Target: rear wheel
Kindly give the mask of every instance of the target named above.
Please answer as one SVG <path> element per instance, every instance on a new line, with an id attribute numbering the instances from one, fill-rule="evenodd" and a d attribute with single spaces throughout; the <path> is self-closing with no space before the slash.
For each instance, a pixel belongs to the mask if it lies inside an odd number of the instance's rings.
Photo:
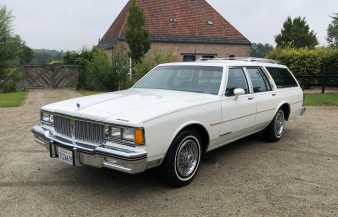
<path id="1" fill-rule="evenodd" d="M 190 183 L 194 177 L 199 167 L 200 162 L 201 158 L 201 141 L 200 137 L 196 131 L 188 129 L 181 132 L 174 140 L 171 146 L 168 151 L 167 155 L 164 162 L 165 177 L 170 186 L 176 187 L 180 187 L 186 185 Z"/>
<path id="2" fill-rule="evenodd" d="M 284 131 L 285 121 L 285 117 L 284 113 L 282 109 L 279 109 L 276 114 L 274 118 L 268 126 L 263 132 L 264 137 L 268 140 L 268 141 L 273 142 L 279 141 L 282 136 Z"/>

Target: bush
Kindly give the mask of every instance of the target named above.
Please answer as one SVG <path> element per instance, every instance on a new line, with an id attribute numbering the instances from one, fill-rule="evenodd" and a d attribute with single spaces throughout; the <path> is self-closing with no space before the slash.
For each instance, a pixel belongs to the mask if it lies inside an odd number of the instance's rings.
<path id="1" fill-rule="evenodd" d="M 171 62 L 175 59 L 173 50 L 170 50 L 166 52 L 157 52 L 152 56 L 147 56 L 143 58 L 142 58 L 141 62 L 136 64 L 134 67 L 135 74 L 135 78 L 133 80 L 137 81 L 143 77 L 146 74 L 153 68 L 157 65 L 159 64 Z"/>
<path id="2" fill-rule="evenodd" d="M 23 70 L 20 68 L 9 68 L 4 71 L 3 80 L 0 81 L 0 92 L 8 93 L 11 92 L 15 92 L 16 90 L 16 86 L 23 78 Z"/>
<path id="3" fill-rule="evenodd" d="M 278 48 L 269 53 L 267 57 L 271 59 L 277 60 L 282 64 L 287 65 L 291 71 L 296 75 L 294 76 L 305 75 L 316 75 L 320 74 L 320 59 L 316 53 L 316 51 L 311 49 L 303 48 L 298 49 L 292 48 L 282 49 Z"/>
<path id="4" fill-rule="evenodd" d="M 89 62 L 88 66 L 87 85 L 90 90 L 103 90 L 101 91 L 116 90 L 118 87 L 118 79 L 117 75 L 113 70 L 112 65 L 104 51 L 102 51 L 94 53 L 92 61 Z"/>

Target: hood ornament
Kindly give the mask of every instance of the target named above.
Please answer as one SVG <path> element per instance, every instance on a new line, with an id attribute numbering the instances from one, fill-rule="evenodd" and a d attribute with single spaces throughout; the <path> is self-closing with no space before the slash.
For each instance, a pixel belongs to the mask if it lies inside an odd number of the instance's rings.
<path id="1" fill-rule="evenodd" d="M 78 102 L 76 105 L 78 109 L 79 111 L 80 109 L 80 104 Z"/>

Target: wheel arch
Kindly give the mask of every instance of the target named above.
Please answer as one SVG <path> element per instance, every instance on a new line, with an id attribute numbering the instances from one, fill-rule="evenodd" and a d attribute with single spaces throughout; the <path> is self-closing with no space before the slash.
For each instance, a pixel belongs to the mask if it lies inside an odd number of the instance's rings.
<path id="1" fill-rule="evenodd" d="M 276 114 L 278 110 L 281 109 L 282 109 L 282 112 L 283 110 L 285 116 L 285 120 L 288 121 L 289 119 L 289 118 L 291 111 L 291 107 L 289 103 L 288 102 L 284 102 L 280 104 L 277 109 L 276 112 Z"/>
<path id="2" fill-rule="evenodd" d="M 187 129 L 192 129 L 196 131 L 199 135 L 202 141 L 202 153 L 205 153 L 208 148 L 210 142 L 210 138 L 209 133 L 204 125 L 200 123 L 196 122 L 190 122 L 192 123 L 187 123 L 178 128 L 175 133 L 172 139 L 171 138 L 170 147 L 169 145 L 168 150 L 172 145 L 173 142 L 179 133 Z"/>

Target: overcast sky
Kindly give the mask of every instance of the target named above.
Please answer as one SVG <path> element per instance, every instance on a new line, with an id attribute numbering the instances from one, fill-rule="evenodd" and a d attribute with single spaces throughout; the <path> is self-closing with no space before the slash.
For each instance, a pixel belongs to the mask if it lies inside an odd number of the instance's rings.
<path id="1" fill-rule="evenodd" d="M 0 0 L 0 5 L 5 5 L 12 10 L 15 20 L 13 25 L 15 33 L 19 34 L 27 43 L 32 48 L 41 48 L 63 50 L 79 50 L 84 47 L 88 48 L 97 43 L 112 23 L 128 0 L 32 0 L 28 1 L 18 0 Z M 287 16 L 295 17 L 300 16 L 305 17 L 310 26 L 316 33 L 321 45 L 325 45 L 326 29 L 332 19 L 328 16 L 338 13 L 338 0 L 228 0 L 207 0 L 211 5 L 253 43 L 267 43 L 274 44 L 274 35 L 279 33 Z"/>

